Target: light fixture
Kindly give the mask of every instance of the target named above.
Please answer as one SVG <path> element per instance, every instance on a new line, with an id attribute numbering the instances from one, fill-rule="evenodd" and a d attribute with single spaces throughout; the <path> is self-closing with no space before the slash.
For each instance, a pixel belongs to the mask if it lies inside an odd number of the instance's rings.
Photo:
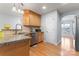
<path id="1" fill-rule="evenodd" d="M 12 11 L 15 11 L 16 13 L 16 8 L 17 7 L 13 6 Z"/>
<path id="2" fill-rule="evenodd" d="M 18 12 L 21 13 L 21 11 L 22 10 L 18 9 Z"/>
<path id="3" fill-rule="evenodd" d="M 23 3 L 21 3 L 17 5 L 14 4 L 12 10 L 12 11 L 17 12 L 23 14 L 24 13 L 23 8 L 24 4 L 23 6 Z"/>
<path id="4" fill-rule="evenodd" d="M 46 9 L 46 6 L 43 6 L 42 9 Z"/>
<path id="5" fill-rule="evenodd" d="M 24 13 L 24 11 L 20 9 L 18 9 L 18 12 L 22 14 Z"/>

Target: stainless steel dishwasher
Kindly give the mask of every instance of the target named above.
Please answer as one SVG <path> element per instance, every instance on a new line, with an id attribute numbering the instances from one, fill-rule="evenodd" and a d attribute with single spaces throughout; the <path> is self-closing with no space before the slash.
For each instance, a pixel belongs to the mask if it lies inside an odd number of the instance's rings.
<path id="1" fill-rule="evenodd" d="M 31 41 L 31 46 L 33 46 L 37 44 L 38 42 L 37 38 L 36 33 L 31 33 L 32 38 Z"/>

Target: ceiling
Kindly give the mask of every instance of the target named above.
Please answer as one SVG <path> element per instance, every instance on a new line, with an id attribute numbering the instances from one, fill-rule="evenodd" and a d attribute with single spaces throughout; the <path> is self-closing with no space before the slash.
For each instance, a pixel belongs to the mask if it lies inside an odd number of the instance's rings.
<path id="1" fill-rule="evenodd" d="M 30 9 L 40 14 L 44 14 L 52 11 L 57 9 L 61 14 L 64 13 L 72 11 L 79 10 L 79 3 L 65 3 L 67 4 L 61 3 L 24 3 L 24 7 L 22 8 L 26 9 Z M 11 3 L 0 3 L 0 13 L 3 14 L 12 15 L 16 15 L 16 16 L 20 14 L 17 13 L 12 11 L 13 4 Z M 44 10 L 43 11 L 42 6 L 46 6 L 47 8 Z M 18 5 L 18 4 L 17 3 L 17 5 Z"/>

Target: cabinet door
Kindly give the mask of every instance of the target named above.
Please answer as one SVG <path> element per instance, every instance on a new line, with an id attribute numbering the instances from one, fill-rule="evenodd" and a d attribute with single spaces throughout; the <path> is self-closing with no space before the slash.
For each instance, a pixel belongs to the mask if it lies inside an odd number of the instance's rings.
<path id="1" fill-rule="evenodd" d="M 40 26 L 41 19 L 40 15 L 37 14 L 33 12 L 29 11 L 30 12 L 26 11 L 25 12 L 23 18 L 23 24 L 26 25 L 39 26 Z"/>
<path id="2" fill-rule="evenodd" d="M 30 44 L 29 40 L 25 40 L 23 41 L 17 42 L 16 44 L 16 48 L 14 49 L 16 57 L 17 56 L 29 56 L 29 42 Z"/>
<path id="3" fill-rule="evenodd" d="M 44 38 L 42 37 L 44 37 L 42 32 L 38 32 L 38 42 L 42 42 Z"/>
<path id="4" fill-rule="evenodd" d="M 25 12 L 23 16 L 23 24 L 26 25 L 30 25 L 30 17 L 29 16 L 30 14 Z"/>
<path id="5" fill-rule="evenodd" d="M 36 26 L 40 26 L 41 19 L 40 15 L 35 15 L 35 24 Z"/>
<path id="6" fill-rule="evenodd" d="M 40 26 L 40 23 L 41 19 L 40 21 L 41 17 L 39 15 L 32 12 L 31 11 L 30 18 L 30 25 L 36 26 Z"/>
<path id="7" fill-rule="evenodd" d="M 30 12 L 31 13 L 30 16 L 30 25 L 35 26 L 36 21 L 35 23 L 35 17 L 34 13 Z"/>

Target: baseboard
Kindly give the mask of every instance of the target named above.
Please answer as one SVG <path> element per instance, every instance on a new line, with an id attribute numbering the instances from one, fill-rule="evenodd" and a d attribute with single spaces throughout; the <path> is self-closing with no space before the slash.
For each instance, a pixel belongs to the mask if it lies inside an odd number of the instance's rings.
<path id="1" fill-rule="evenodd" d="M 57 45 L 61 44 L 61 39 L 57 44 Z"/>
<path id="2" fill-rule="evenodd" d="M 61 44 L 61 39 L 60 41 L 56 43 L 52 43 L 45 41 L 43 42 L 45 42 L 56 45 L 56 46 L 60 44 Z"/>

